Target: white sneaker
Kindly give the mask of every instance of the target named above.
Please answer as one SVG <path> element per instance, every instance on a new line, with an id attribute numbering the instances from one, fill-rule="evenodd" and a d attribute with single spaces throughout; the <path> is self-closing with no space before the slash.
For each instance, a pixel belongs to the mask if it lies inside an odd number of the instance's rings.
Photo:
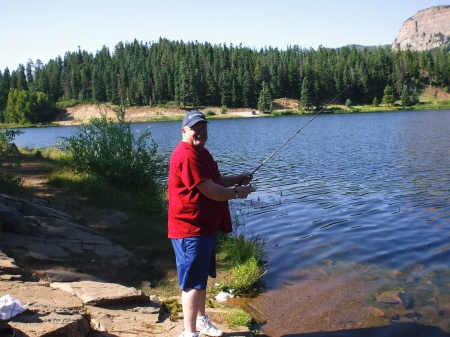
<path id="1" fill-rule="evenodd" d="M 202 334 L 214 337 L 218 337 L 222 336 L 223 332 L 223 331 L 214 326 L 211 322 L 209 316 L 204 316 L 202 317 L 198 317 L 196 323 L 196 329 Z"/>
<path id="2" fill-rule="evenodd" d="M 199 334 L 197 332 L 193 333 L 185 333 L 185 331 L 183 331 L 183 333 L 177 337 L 199 337 Z"/>

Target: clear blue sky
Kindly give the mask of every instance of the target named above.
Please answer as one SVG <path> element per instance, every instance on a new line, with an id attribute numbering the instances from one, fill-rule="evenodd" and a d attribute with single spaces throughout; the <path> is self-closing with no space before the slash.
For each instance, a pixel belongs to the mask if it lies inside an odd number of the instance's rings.
<path id="1" fill-rule="evenodd" d="M 0 35 L 0 71 L 8 67 L 10 71 L 17 69 L 19 63 L 26 64 L 30 58 L 34 63 L 38 58 L 45 64 L 59 55 L 63 56 L 68 51 L 72 52 L 81 49 L 95 54 L 105 44 L 112 53 L 117 42 L 131 42 L 135 39 L 144 42 L 157 42 L 160 37 L 175 40 L 206 42 L 214 44 L 241 45 L 257 49 L 270 46 L 285 49 L 290 45 L 316 49 L 320 46 L 335 48 L 350 44 L 377 45 L 391 44 L 397 36 L 403 23 L 420 10 L 439 5 L 449 5 L 449 0 L 377 0 L 373 1 L 355 0 L 158 0 L 0 0 L 0 26 L 2 31 Z"/>

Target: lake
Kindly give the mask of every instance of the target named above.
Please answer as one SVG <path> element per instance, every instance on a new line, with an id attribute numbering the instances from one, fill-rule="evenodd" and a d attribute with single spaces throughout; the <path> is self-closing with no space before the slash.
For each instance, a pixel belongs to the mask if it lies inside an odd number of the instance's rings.
<path id="1" fill-rule="evenodd" d="M 259 187 L 247 200 L 231 201 L 233 217 L 240 223 L 238 230 L 248 237 L 256 235 L 265 242 L 268 273 L 265 279 L 268 290 L 281 288 L 283 284 L 297 280 L 299 271 L 322 265 L 326 261 L 333 266 L 347 260 L 356 265 L 372 266 L 401 273 L 405 282 L 417 275 L 418 265 L 422 275 L 435 275 L 437 270 L 448 270 L 450 263 L 450 111 L 407 111 L 393 112 L 337 115 L 329 114 L 319 116 L 255 173 L 253 182 Z M 311 116 L 278 117 L 210 120 L 208 146 L 224 174 L 243 171 L 251 172 L 303 125 L 309 120 Z M 55 145 L 56 140 L 74 132 L 76 127 L 27 128 L 14 142 L 19 146 L 41 148 Z M 155 122 L 132 125 L 136 130 L 149 127 L 162 153 L 169 155 L 181 138 L 181 122 Z M 441 311 L 432 322 L 442 328 L 442 308 L 430 303 Z M 450 294 L 448 279 L 436 292 Z M 445 299 L 450 303 L 450 295 Z"/>

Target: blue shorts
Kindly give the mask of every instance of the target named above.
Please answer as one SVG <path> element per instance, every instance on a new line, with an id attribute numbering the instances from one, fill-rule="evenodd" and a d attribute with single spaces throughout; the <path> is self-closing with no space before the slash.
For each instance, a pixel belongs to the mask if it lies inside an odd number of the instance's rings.
<path id="1" fill-rule="evenodd" d="M 215 278 L 216 276 L 216 250 L 217 234 L 210 236 L 205 236 L 191 237 L 179 239 L 171 239 L 174 248 L 176 259 L 179 286 L 181 290 L 193 289 L 206 290 L 208 276 Z"/>

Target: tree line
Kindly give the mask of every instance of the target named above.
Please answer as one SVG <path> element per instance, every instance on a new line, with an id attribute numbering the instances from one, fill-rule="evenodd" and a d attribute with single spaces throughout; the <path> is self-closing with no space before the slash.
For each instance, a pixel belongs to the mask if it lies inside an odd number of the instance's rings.
<path id="1" fill-rule="evenodd" d="M 136 41 L 116 44 L 113 53 L 105 46 L 94 54 L 79 49 L 57 57 L 46 64 L 29 60 L 26 65 L 20 64 L 17 69 L 10 72 L 8 68 L 0 73 L 0 122 L 43 122 L 51 118 L 56 104 L 99 103 L 106 102 L 127 106 L 150 106 L 172 102 L 181 107 L 217 106 L 257 108 L 261 100 L 285 97 L 300 100 L 303 108 L 310 109 L 317 108 L 326 103 L 350 84 L 354 84 L 352 90 L 341 100 L 361 104 L 372 104 L 383 100 L 387 86 L 392 99 L 401 99 L 406 102 L 414 102 L 414 97 L 424 86 L 433 85 L 448 89 L 450 80 L 450 54 L 444 49 L 417 52 L 392 50 L 390 46 L 367 48 L 350 46 L 334 49 L 320 47 L 316 50 L 302 48 L 295 45 L 282 50 L 270 47 L 257 50 L 242 46 L 193 42 L 173 41 L 161 38 L 158 42 L 146 43 Z M 405 99 L 409 92 L 411 99 Z"/>

